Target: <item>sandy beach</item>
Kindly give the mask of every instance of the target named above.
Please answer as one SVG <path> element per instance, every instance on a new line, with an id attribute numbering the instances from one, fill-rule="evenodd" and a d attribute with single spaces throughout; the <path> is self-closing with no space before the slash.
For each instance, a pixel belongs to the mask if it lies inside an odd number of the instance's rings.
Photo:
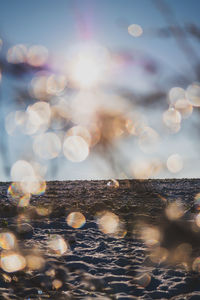
<path id="1" fill-rule="evenodd" d="M 188 229 L 196 212 L 194 208 L 194 196 L 198 193 L 200 180 L 148 180 L 144 181 L 130 180 L 119 181 L 119 188 L 107 185 L 108 181 L 82 181 L 48 182 L 46 194 L 32 197 L 29 208 L 19 208 L 7 195 L 7 190 L 10 183 L 1 183 L 0 187 L 1 199 L 1 233 L 8 232 L 13 234 L 18 242 L 17 253 L 26 258 L 26 265 L 20 270 L 11 272 L 4 267 L 0 272 L 0 287 L 1 299 L 122 299 L 199 299 L 200 293 L 199 265 L 190 268 L 198 254 L 198 239 L 199 233 Z M 147 243 L 137 235 L 138 225 L 145 222 L 151 229 L 153 225 L 162 229 L 163 235 L 161 246 L 166 248 L 170 256 L 179 244 L 191 245 L 192 249 L 188 265 L 184 267 L 181 261 L 176 264 L 168 263 L 163 259 L 163 255 L 157 254 L 158 259 L 152 259 L 152 251 Z M 106 231 L 99 226 L 99 215 L 104 212 L 117 216 L 124 229 L 116 234 Z M 185 212 L 181 219 L 172 221 L 165 219 L 164 214 L 165 206 L 176 199 L 181 199 L 185 206 Z M 79 226 L 69 225 L 66 218 L 73 212 L 81 212 L 85 218 L 85 222 Z M 53 238 L 58 248 L 49 247 L 49 239 Z M 37 265 L 27 260 L 32 255 L 35 261 L 39 258 Z"/>

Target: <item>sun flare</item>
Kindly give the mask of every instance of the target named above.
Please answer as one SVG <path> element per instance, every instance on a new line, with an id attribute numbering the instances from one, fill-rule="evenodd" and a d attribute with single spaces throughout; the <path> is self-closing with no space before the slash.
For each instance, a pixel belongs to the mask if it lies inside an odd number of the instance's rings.
<path id="1" fill-rule="evenodd" d="M 98 63 L 95 59 L 95 58 L 87 56 L 82 56 L 82 54 L 74 64 L 72 71 L 72 76 L 71 76 L 73 81 L 82 87 L 88 87 L 86 88 L 93 86 L 97 84 L 100 78 L 101 73 L 101 69 Z"/>
<path id="2" fill-rule="evenodd" d="M 69 76 L 73 84 L 80 88 L 91 88 L 95 86 L 101 82 L 104 78 L 107 72 L 108 64 L 109 66 L 108 59 L 109 58 L 108 51 L 104 47 L 91 45 L 85 45 L 81 46 L 72 53 L 69 71 Z"/>

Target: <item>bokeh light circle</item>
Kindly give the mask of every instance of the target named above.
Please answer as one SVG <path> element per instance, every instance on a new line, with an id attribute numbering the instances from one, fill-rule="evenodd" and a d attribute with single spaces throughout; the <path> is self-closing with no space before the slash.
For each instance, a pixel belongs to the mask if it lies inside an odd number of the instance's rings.
<path id="1" fill-rule="evenodd" d="M 74 162 L 80 162 L 85 160 L 89 154 L 89 149 L 88 145 L 84 139 L 82 137 L 78 136 L 70 136 L 66 138 L 63 145 L 63 152 L 66 158 L 71 161 Z"/>
<path id="2" fill-rule="evenodd" d="M 128 33 L 134 37 L 138 37 L 142 35 L 143 34 L 143 30 L 141 26 L 137 24 L 133 24 L 129 26 L 128 29 Z"/>
<path id="3" fill-rule="evenodd" d="M 182 157 L 178 154 L 172 154 L 172 156 L 171 154 L 167 160 L 167 167 L 169 171 L 173 173 L 177 173 L 181 171 L 183 167 L 183 162 Z"/>
<path id="4" fill-rule="evenodd" d="M 61 142 L 57 134 L 52 132 L 48 132 L 43 134 L 42 134 L 35 137 L 33 143 L 33 149 L 36 155 L 37 155 L 41 158 L 47 160 L 55 158 L 58 156 L 61 150 Z"/>
<path id="5" fill-rule="evenodd" d="M 29 177 L 34 177 L 35 175 L 34 169 L 33 168 L 31 164 L 24 160 L 17 160 L 13 165 L 11 169 L 11 176 L 12 180 L 17 182 L 18 181 L 22 181 L 24 178 Z"/>
<path id="6" fill-rule="evenodd" d="M 50 238 L 49 242 L 48 240 L 48 246 L 54 253 L 55 251 L 55 254 L 59 255 L 63 255 L 68 250 L 68 246 L 65 240 L 59 235 L 53 235 Z"/>
<path id="7" fill-rule="evenodd" d="M 66 220 L 68 225 L 71 227 L 76 228 L 80 228 L 84 226 L 86 222 L 86 219 L 84 215 L 80 212 L 73 212 L 68 215 Z"/>
<path id="8" fill-rule="evenodd" d="M 0 248 L 7 250 L 9 250 L 13 249 L 16 245 L 16 239 L 13 233 L 9 232 L 4 232 L 0 233 Z"/>
<path id="9" fill-rule="evenodd" d="M 189 85 L 186 91 L 186 96 L 190 103 L 194 106 L 199 107 L 200 105 L 200 84 L 198 83 L 194 83 L 190 85 Z"/>
<path id="10" fill-rule="evenodd" d="M 21 270 L 23 270 L 26 266 L 26 261 L 24 257 L 21 254 L 13 252 L 3 252 L 1 255 L 1 267 L 4 271 L 9 273 L 14 272 Z"/>

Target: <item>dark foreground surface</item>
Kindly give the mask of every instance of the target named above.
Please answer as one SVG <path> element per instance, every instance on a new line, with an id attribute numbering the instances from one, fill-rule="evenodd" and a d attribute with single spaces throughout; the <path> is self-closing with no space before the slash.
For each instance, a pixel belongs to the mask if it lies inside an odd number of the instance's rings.
<path id="1" fill-rule="evenodd" d="M 10 272 L 0 269 L 0 299 L 156 299 L 200 299 L 200 266 L 192 267 L 194 260 L 199 256 L 200 234 L 198 230 L 194 225 L 198 210 L 195 205 L 195 195 L 200 192 L 200 179 L 183 180 L 149 180 L 145 181 L 129 180 L 119 181 L 119 188 L 106 186 L 108 181 L 84 181 L 48 182 L 45 194 L 31 197 L 30 208 L 20 208 L 6 195 L 10 183 L 0 183 L 0 195 L 1 199 L 0 218 L 1 232 L 9 231 L 14 233 L 18 240 L 19 250 L 23 255 L 37 248 L 37 254 L 44 258 L 45 264 L 39 269 L 31 270 L 26 267 L 22 271 Z M 137 234 L 139 228 L 144 223 L 159 228 L 162 233 L 161 247 L 170 253 L 174 254 L 180 245 L 191 248 L 187 257 L 177 252 L 181 257 L 178 263 L 166 263 L 163 258 L 150 260 L 151 254 L 149 248 Z M 118 237 L 103 233 L 98 227 L 96 215 L 103 211 L 113 212 L 119 217 L 127 233 L 122 236 Z M 48 238 L 53 234 L 60 235 L 68 245 L 68 250 L 60 256 L 48 249 Z M 176 199 L 183 204 L 184 210 L 183 216 L 177 220 L 170 220 L 165 217 L 165 208 Z M 76 229 L 67 225 L 66 218 L 69 213 L 76 211 L 82 212 L 86 218 L 86 223 L 82 228 Z M 32 226 L 25 232 L 19 232 L 18 225 L 27 223 Z M 37 207 L 44 208 L 49 212 L 44 216 L 39 215 L 35 212 Z M 59 281 L 60 287 L 56 285 L 55 279 Z"/>

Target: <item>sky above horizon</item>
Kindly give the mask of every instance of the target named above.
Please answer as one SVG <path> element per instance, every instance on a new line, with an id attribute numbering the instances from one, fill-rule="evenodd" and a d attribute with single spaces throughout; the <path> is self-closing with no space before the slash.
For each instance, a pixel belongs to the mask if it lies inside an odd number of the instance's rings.
<path id="1" fill-rule="evenodd" d="M 38 1 L 28 0 L 24 0 L 16 1 L 8 0 L 1 3 L 0 18 L 0 33 L 12 44 L 24 43 L 22 44 L 41 44 L 47 47 L 52 54 L 57 55 L 64 55 L 70 45 L 90 40 L 94 41 L 108 48 L 115 49 L 137 49 L 162 60 L 172 65 L 182 66 L 185 62 L 185 58 L 181 52 L 177 47 L 173 38 L 159 38 L 154 32 L 156 29 L 168 26 L 166 22 L 156 6 L 157 0 L 120 0 L 116 1 L 112 0 L 104 0 L 100 1 L 96 0 L 61 0 L 57 1 L 49 0 Z M 199 16 L 200 2 L 195 0 L 188 1 L 186 0 L 180 1 L 166 0 L 172 10 L 178 23 L 183 26 L 191 23 L 200 24 Z M 134 23 L 142 25 L 144 32 L 140 39 L 134 39 L 128 33 L 127 26 Z"/>
<path id="2" fill-rule="evenodd" d="M 191 52 L 191 58 L 186 56 L 172 34 L 164 35 L 162 31 L 172 25 L 179 26 L 185 30 L 189 25 L 193 24 L 200 29 L 200 20 L 199 16 L 200 6 L 200 0 L 164 0 L 173 13 L 173 24 L 166 20 L 167 14 L 163 16 L 157 5 L 164 2 L 153 0 L 57 0 L 44 0 L 40 1 L 28 0 L 21 0 L 17 1 L 7 0 L 0 3 L 0 37 L 7 49 L 17 44 L 32 45 L 44 45 L 48 50 L 52 69 L 62 71 L 69 54 L 69 50 L 75 46 L 89 44 L 101 45 L 113 53 L 122 53 L 126 59 L 128 63 L 110 78 L 109 85 L 118 86 L 125 90 L 132 90 L 143 94 L 158 90 L 168 91 L 173 85 L 169 78 L 187 75 L 190 79 L 190 83 L 197 81 L 193 66 L 194 58 Z M 165 159 L 172 153 L 181 152 L 185 145 L 187 167 L 183 173 L 171 174 L 164 172 L 161 177 L 185 176 L 194 177 L 199 176 L 199 170 L 189 166 L 190 154 L 193 162 L 198 159 L 198 149 L 197 145 L 193 148 L 195 136 L 191 135 L 192 122 L 197 122 L 198 116 L 195 112 L 190 123 L 183 123 L 185 133 L 176 137 L 164 137 L 160 151 Z M 90 159 L 77 165 L 70 162 L 58 175 L 57 179 L 82 179 L 90 177 L 95 178 L 101 178 L 110 177 L 112 173 L 101 158 L 96 158 L 92 152 Z M 12 78 L 4 78 L 2 82 L 2 96 L 5 101 L 1 108 L 3 117 L 14 108 L 12 104 L 12 86 L 16 86 Z M 17 135 L 17 137 L 9 138 L 9 151 L 12 163 L 19 158 L 22 144 L 29 144 L 30 140 L 23 140 L 23 137 Z M 162 115 L 162 107 L 157 110 L 141 108 L 141 113 L 148 115 L 150 121 L 159 131 L 160 123 L 159 114 Z M 143 34 L 137 38 L 130 35 L 127 28 L 132 24 L 139 24 L 143 30 Z M 193 36 L 188 34 L 187 39 L 199 59 L 199 41 Z M 128 144 L 122 146 L 126 148 L 126 156 L 131 158 L 132 146 Z M 9 180 L 2 169 L 0 180 Z M 142 157 L 135 147 L 135 160 Z M 53 179 L 52 172 L 47 179 Z M 193 136 L 193 140 L 189 141 L 188 136 Z M 171 152 L 165 149 L 172 148 Z M 132 63 L 131 56 L 135 59 Z M 154 63 L 158 71 L 154 69 Z M 14 155 L 12 149 L 16 149 Z M 187 86 L 180 86 L 186 89 Z M 144 68 L 145 72 L 140 70 Z"/>

